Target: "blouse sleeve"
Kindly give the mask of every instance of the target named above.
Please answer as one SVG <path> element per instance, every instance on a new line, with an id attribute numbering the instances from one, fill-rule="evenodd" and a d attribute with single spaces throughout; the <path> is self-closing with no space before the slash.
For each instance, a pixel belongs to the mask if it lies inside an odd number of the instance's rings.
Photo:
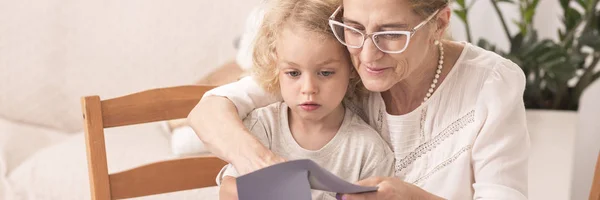
<path id="1" fill-rule="evenodd" d="M 261 88 L 258 84 L 252 77 L 248 76 L 236 82 L 230 83 L 216 88 L 209 91 L 204 94 L 203 98 L 209 96 L 220 96 L 228 98 L 235 106 L 241 119 L 245 118 L 250 112 L 256 108 L 263 107 L 276 102 L 281 101 L 279 96 L 272 95 Z"/>
<path id="2" fill-rule="evenodd" d="M 216 183 L 219 187 L 222 183 L 222 181 L 224 177 L 229 176 L 234 177 L 238 177 L 239 175 L 239 174 L 232 164 L 228 164 L 224 166 L 218 174 L 216 178 Z"/>
<path id="3" fill-rule="evenodd" d="M 530 141 L 526 123 L 525 110 L 523 99 L 523 93 L 525 86 L 525 76 L 521 69 L 515 64 L 508 60 L 500 61 L 487 77 L 480 94 L 478 105 L 484 111 L 480 117 L 484 120 L 482 127 L 473 144 L 472 151 L 472 165 L 474 176 L 474 199 L 527 199 L 528 175 L 528 161 L 530 146 Z"/>

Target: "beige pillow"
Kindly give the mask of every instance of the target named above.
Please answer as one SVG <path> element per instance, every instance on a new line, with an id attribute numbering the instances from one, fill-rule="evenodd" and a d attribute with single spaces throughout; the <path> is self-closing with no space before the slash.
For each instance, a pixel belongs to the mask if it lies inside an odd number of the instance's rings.
<path id="1" fill-rule="evenodd" d="M 35 126 L 33 125 L 20 123 L 0 118 L 0 176 L 4 176 L 6 173 L 10 173 L 13 169 L 22 163 L 26 159 L 40 149 L 66 139 L 68 134 L 56 130 Z"/>
<path id="2" fill-rule="evenodd" d="M 84 139 L 83 134 L 80 133 L 72 136 L 63 142 L 42 150 L 37 153 L 17 168 L 9 175 L 8 179 L 12 189 L 12 199 L 43 199 L 78 200 L 90 198 L 89 185 Z M 168 139 L 158 124 L 146 124 L 136 126 L 108 129 L 106 135 L 108 170 L 112 173 L 124 170 L 147 163 L 173 158 L 169 146 Z M 218 199 L 218 190 L 214 188 L 201 189 L 157 195 L 141 199 Z"/>
<path id="3" fill-rule="evenodd" d="M 218 66 L 235 57 L 235 51 L 232 43 L 242 32 L 244 20 L 250 11 L 260 0 L 184 1 L 177 1 L 166 3 L 162 1 L 128 0 L 129 1 L 108 0 L 104 1 L 79 1 L 75 2 L 53 1 L 36 2 L 30 1 L 8 1 L 0 7 L 0 117 L 59 129 L 69 132 L 75 132 L 82 129 L 80 106 L 80 96 L 98 94 L 102 98 L 110 98 L 152 88 L 191 84 Z"/>

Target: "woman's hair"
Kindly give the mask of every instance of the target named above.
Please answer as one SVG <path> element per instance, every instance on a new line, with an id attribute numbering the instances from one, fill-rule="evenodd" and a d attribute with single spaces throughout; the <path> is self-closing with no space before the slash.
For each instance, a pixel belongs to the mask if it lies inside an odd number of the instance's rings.
<path id="1" fill-rule="evenodd" d="M 341 0 L 271 0 L 268 9 L 255 40 L 253 52 L 253 74 L 259 84 L 267 91 L 278 95 L 280 91 L 279 82 L 279 70 L 277 66 L 276 44 L 285 27 L 296 27 L 301 28 L 308 32 L 312 33 L 316 36 L 326 39 L 336 40 L 336 42 L 344 52 L 350 64 L 349 56 L 342 44 L 338 43 L 329 26 L 328 21 L 329 16 L 341 5 Z M 356 88 L 363 87 L 360 82 L 360 78 L 352 66 L 350 65 L 351 75 L 350 82 L 347 93 L 352 94 Z"/>
<path id="2" fill-rule="evenodd" d="M 408 0 L 408 1 L 412 8 L 414 12 L 421 16 L 421 17 L 426 18 L 435 12 L 435 11 L 440 9 L 448 5 L 450 5 L 449 4 L 451 0 Z"/>
<path id="3" fill-rule="evenodd" d="M 408 1 L 412 8 L 413 12 L 420 16 L 424 19 L 428 17 L 434 13 L 436 11 L 445 7 L 449 5 L 452 0 L 408 0 Z M 448 27 L 446 27 L 446 30 L 443 30 L 443 39 L 452 40 L 452 36 L 450 32 L 448 30 L 450 25 L 448 23 Z M 436 20 L 431 20 L 434 21 Z"/>

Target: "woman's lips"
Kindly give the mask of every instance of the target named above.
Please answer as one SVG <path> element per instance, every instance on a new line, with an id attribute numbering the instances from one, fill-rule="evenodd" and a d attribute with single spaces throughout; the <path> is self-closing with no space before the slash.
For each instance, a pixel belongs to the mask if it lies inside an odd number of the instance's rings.
<path id="1" fill-rule="evenodd" d="M 303 103 L 305 104 L 300 104 L 300 106 L 303 110 L 308 111 L 312 111 L 317 109 L 322 105 L 311 103 Z"/>
<path id="2" fill-rule="evenodd" d="M 365 70 L 369 73 L 376 75 L 384 73 L 387 70 L 391 68 L 379 68 L 365 67 Z"/>

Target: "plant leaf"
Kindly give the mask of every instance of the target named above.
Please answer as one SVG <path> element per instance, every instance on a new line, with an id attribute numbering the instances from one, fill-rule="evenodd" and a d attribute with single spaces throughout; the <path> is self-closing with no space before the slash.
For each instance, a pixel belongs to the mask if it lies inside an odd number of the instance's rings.
<path id="1" fill-rule="evenodd" d="M 467 11 L 464 9 L 458 9 L 453 11 L 460 19 L 462 21 L 465 23 L 467 23 Z"/>
<path id="2" fill-rule="evenodd" d="M 588 29 L 584 31 L 578 39 L 578 42 L 582 44 L 582 46 L 587 46 L 594 49 L 596 51 L 600 51 L 600 34 L 598 30 L 596 29 Z"/>
<path id="3" fill-rule="evenodd" d="M 596 11 L 596 28 L 600 33 L 600 9 L 597 13 Z"/>
<path id="4" fill-rule="evenodd" d="M 577 0 L 577 3 L 583 8 L 588 8 L 588 4 L 587 6 L 588 3 L 584 0 Z"/>
<path id="5" fill-rule="evenodd" d="M 580 12 L 570 7 L 568 8 L 567 8 L 564 14 L 566 15 L 563 18 L 563 22 L 565 25 L 567 32 L 573 29 L 581 19 L 581 15 L 582 16 Z"/>
<path id="6" fill-rule="evenodd" d="M 524 19 L 528 22 L 532 22 L 533 17 L 535 13 L 535 7 L 528 7 L 525 11 L 524 15 Z"/>
<path id="7" fill-rule="evenodd" d="M 514 1 L 512 0 L 496 0 L 497 2 L 508 3 L 514 4 Z"/>
<path id="8" fill-rule="evenodd" d="M 560 4 L 564 11 L 565 10 L 569 7 L 570 0 L 560 0 Z"/>

